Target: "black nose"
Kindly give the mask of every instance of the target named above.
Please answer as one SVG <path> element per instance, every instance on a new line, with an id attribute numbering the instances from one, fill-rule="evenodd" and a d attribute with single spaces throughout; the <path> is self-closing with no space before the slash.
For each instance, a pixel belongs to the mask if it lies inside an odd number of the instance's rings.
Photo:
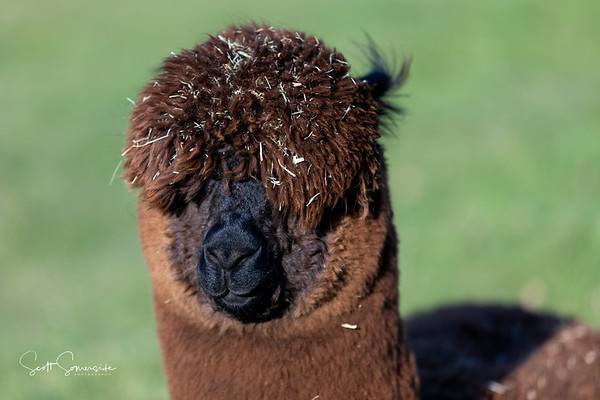
<path id="1" fill-rule="evenodd" d="M 269 303 L 280 282 L 280 276 L 279 271 L 268 249 L 267 241 L 263 233 L 249 220 L 245 220 L 241 218 L 229 218 L 224 222 L 219 222 L 208 230 L 201 251 L 198 267 L 198 280 L 200 286 L 208 296 L 212 298 L 217 305 L 231 314 L 238 315 L 242 314 L 247 315 L 252 312 L 257 312 Z"/>
<path id="2" fill-rule="evenodd" d="M 262 248 L 261 239 L 255 232 L 234 227 L 234 229 L 220 229 L 208 237 L 203 249 L 205 260 L 215 268 L 223 269 L 228 271 L 236 269 L 245 263 L 256 261 L 260 257 L 260 253 Z"/>

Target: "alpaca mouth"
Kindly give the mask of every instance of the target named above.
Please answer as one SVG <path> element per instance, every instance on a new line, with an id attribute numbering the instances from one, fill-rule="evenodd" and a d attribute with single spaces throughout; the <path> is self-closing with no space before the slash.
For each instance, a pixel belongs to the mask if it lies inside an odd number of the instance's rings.
<path id="1" fill-rule="evenodd" d="M 223 304 L 239 306 L 243 306 L 252 301 L 253 296 L 245 295 L 238 295 L 231 292 L 226 293 L 215 300 Z"/>
<path id="2" fill-rule="evenodd" d="M 282 281 L 271 288 L 264 288 L 259 291 L 254 291 L 244 294 L 237 294 L 229 290 L 227 290 L 218 297 L 213 297 L 213 301 L 217 309 L 244 323 L 253 323 L 264 322 L 281 317 L 286 306 L 284 300 L 284 285 Z"/>
<path id="3" fill-rule="evenodd" d="M 212 296 L 215 300 L 220 299 L 224 299 L 226 302 L 229 299 L 235 299 L 232 301 L 240 301 L 238 299 L 247 299 L 257 297 L 264 296 L 265 289 L 262 285 L 248 291 L 240 291 L 232 290 L 230 287 L 226 286 L 221 293 Z M 273 293 L 279 293 L 280 287 L 281 285 L 277 284 L 275 289 Z"/>

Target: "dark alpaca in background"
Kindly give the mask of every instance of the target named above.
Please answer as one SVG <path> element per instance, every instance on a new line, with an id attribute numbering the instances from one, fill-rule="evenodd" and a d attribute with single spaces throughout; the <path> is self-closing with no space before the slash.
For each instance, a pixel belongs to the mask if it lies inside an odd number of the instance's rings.
<path id="1" fill-rule="evenodd" d="M 416 356 L 423 399 L 457 400 L 498 399 L 596 399 L 600 393 L 600 334 L 576 322 L 549 314 L 530 312 L 517 307 L 494 305 L 467 305 L 447 306 L 432 312 L 413 316 L 406 321 L 410 348 Z"/>
<path id="2" fill-rule="evenodd" d="M 125 152 L 125 179 L 140 190 L 138 213 L 141 242 L 153 281 L 154 303 L 165 368 L 172 398 L 249 399 L 279 398 L 302 399 L 417 399 L 417 375 L 397 309 L 396 236 L 392 222 L 382 148 L 378 144 L 380 114 L 390 107 L 382 97 L 407 77 L 407 63 L 398 74 L 388 72 L 377 53 L 373 53 L 374 69 L 361 79 L 351 77 L 344 56 L 325 47 L 317 38 L 301 33 L 251 25 L 227 30 L 192 49 L 168 58 L 157 77 L 139 94 L 132 116 Z M 447 309 L 410 320 L 410 342 L 416 351 L 424 398 L 481 398 L 492 395 L 504 398 L 549 398 L 558 394 L 573 398 L 590 398 L 598 389 L 597 335 L 584 327 L 541 315 L 491 306 Z M 559 381 L 547 378 L 542 385 L 537 371 L 560 374 Z"/>

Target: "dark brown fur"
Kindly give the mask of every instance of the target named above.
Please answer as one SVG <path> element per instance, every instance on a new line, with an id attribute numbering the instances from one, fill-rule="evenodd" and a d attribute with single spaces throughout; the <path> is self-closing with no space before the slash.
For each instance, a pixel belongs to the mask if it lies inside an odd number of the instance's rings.
<path id="1" fill-rule="evenodd" d="M 325 210 L 344 200 L 347 207 L 366 209 L 369 205 L 369 193 L 378 188 L 377 172 L 380 162 L 380 151 L 375 141 L 379 137 L 378 120 L 381 104 L 372 93 L 368 84 L 349 75 L 349 66 L 341 54 L 324 46 L 317 38 L 300 33 L 255 26 L 231 28 L 190 50 L 185 50 L 166 59 L 160 73 L 139 95 L 132 114 L 124 157 L 125 178 L 132 186 L 141 188 L 149 202 L 164 210 L 196 199 L 209 178 L 216 175 L 234 179 L 256 177 L 262 181 L 273 204 L 278 208 L 298 215 L 307 226 L 316 226 Z M 234 163 L 227 162 L 227 158 L 236 158 Z"/>

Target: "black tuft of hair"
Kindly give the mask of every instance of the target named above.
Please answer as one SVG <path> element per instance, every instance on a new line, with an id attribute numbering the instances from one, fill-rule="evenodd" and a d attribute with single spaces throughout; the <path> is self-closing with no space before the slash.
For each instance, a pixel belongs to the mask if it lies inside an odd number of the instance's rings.
<path id="1" fill-rule="evenodd" d="M 411 58 L 409 57 L 403 60 L 399 67 L 396 62 L 389 62 L 382 54 L 381 50 L 375 43 L 371 37 L 367 35 L 367 45 L 364 51 L 368 59 L 372 69 L 365 75 L 359 78 L 370 86 L 373 97 L 380 103 L 380 114 L 386 114 L 390 113 L 401 114 L 404 112 L 403 108 L 397 105 L 391 103 L 385 99 L 401 88 L 408 78 L 410 72 Z"/>

